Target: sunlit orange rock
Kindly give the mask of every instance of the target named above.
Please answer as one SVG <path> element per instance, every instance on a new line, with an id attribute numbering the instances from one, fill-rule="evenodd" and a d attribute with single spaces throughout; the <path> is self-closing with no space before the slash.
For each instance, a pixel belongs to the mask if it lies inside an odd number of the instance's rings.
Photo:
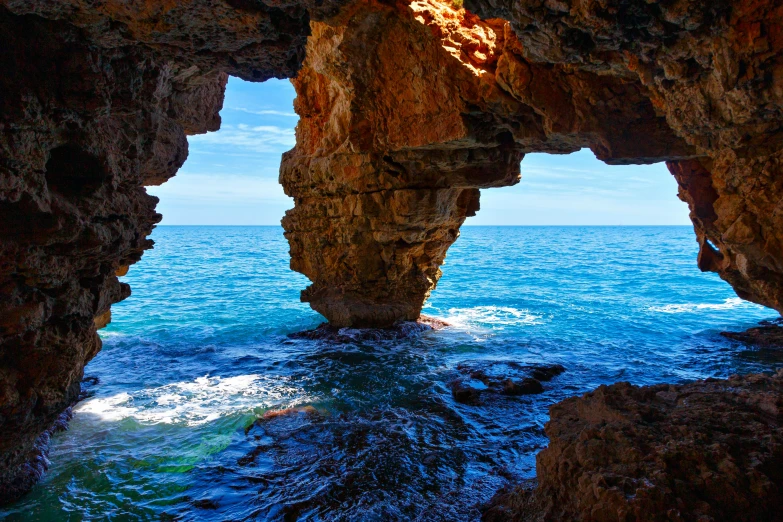
<path id="1" fill-rule="evenodd" d="M 28 489 L 43 473 L 42 437 L 78 395 L 84 366 L 102 347 L 95 330 L 106 322 L 111 305 L 130 295 L 130 287 L 117 279 L 153 244 L 147 237 L 160 217 L 144 186 L 166 182 L 188 157 L 186 136 L 216 130 L 228 74 L 257 82 L 273 77 L 296 77 L 297 146 L 283 157 L 280 180 L 296 205 L 282 221 L 291 247 L 291 266 L 313 282 L 301 295 L 336 326 L 390 326 L 401 320 L 415 320 L 439 278 L 441 265 L 465 218 L 479 210 L 479 189 L 512 185 L 519 180 L 519 163 L 526 152 L 568 153 L 586 147 L 609 164 L 667 162 L 690 209 L 700 250 L 697 262 L 702 269 L 719 273 L 742 297 L 783 311 L 783 274 L 781 157 L 783 142 L 783 6 L 770 0 L 724 1 L 465 0 L 467 11 L 435 0 L 398 1 L 206 0 L 162 1 L 0 0 L 0 392 L 0 502 L 10 501 Z M 552 466 L 542 468 L 542 481 L 553 481 Z"/>
<path id="2" fill-rule="evenodd" d="M 508 21 L 486 20 L 436 0 L 417 0 L 411 3 L 357 2 L 332 19 L 312 23 L 305 64 L 294 81 L 297 92 L 295 108 L 300 117 L 295 148 L 284 155 L 279 179 L 296 204 L 282 221 L 291 247 L 291 268 L 308 276 L 313 283 L 301 296 L 336 326 L 387 327 L 401 320 L 416 320 L 425 300 L 438 281 L 448 247 L 457 239 L 461 223 L 479 209 L 479 188 L 506 186 L 519 181 L 519 163 L 526 151 L 565 153 L 589 146 L 602 159 L 616 164 L 693 157 L 695 150 L 674 134 L 653 106 L 646 88 L 625 78 L 582 72 L 568 66 L 557 67 L 529 62 Z"/>

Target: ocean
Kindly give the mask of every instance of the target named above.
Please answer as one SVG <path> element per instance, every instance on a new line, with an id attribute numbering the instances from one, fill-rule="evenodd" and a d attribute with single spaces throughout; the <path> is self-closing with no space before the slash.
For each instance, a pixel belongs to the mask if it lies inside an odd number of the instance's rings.
<path id="1" fill-rule="evenodd" d="M 308 280 L 289 269 L 288 246 L 280 227 L 162 227 L 154 230 L 155 247 L 121 279 L 131 285 L 134 295 L 113 307 L 111 324 L 101 332 L 103 351 L 85 368 L 87 398 L 78 404 L 68 430 L 53 436 L 49 471 L 28 496 L 0 513 L 7 520 L 42 521 L 83 520 L 422 520 L 463 521 L 479 519 L 481 506 L 502 486 L 535 476 L 535 454 L 548 443 L 543 431 L 550 404 L 620 380 L 642 385 L 771 370 L 783 364 L 783 354 L 747 347 L 719 336 L 720 331 L 745 329 L 778 313 L 739 299 L 717 275 L 701 273 L 696 266 L 697 244 L 691 227 L 466 227 L 448 254 L 442 278 L 422 313 L 448 321 L 450 328 L 401 339 L 369 340 L 345 330 L 346 343 L 290 338 L 290 334 L 317 327 L 324 319 L 298 299 Z M 486 394 L 479 404 L 462 404 L 453 399 L 449 383 L 478 369 L 499 378 L 517 377 L 522 366 L 562 364 L 566 372 L 545 383 L 542 394 L 518 396 Z M 287 408 L 299 408 L 286 416 L 267 413 Z"/>

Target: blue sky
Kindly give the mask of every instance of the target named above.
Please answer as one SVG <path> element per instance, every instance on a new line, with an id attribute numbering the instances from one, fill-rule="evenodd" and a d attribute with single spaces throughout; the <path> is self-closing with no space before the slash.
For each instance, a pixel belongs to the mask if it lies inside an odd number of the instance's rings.
<path id="1" fill-rule="evenodd" d="M 158 209 L 164 216 L 162 225 L 278 225 L 285 211 L 293 206 L 292 200 L 285 195 L 277 181 L 281 153 L 295 146 L 294 128 L 297 121 L 292 104 L 296 92 L 287 80 L 272 80 L 259 84 L 230 78 L 222 115 L 223 123 L 219 132 L 189 137 L 190 153 L 187 161 L 176 177 L 159 187 L 149 187 L 149 192 L 161 198 Z M 529 154 L 522 162 L 522 180 L 517 186 L 482 190 L 480 212 L 465 223 L 472 225 L 690 225 L 687 206 L 678 199 L 676 183 L 663 164 L 647 166 L 609 166 L 597 160 L 588 149 L 569 155 Z"/>

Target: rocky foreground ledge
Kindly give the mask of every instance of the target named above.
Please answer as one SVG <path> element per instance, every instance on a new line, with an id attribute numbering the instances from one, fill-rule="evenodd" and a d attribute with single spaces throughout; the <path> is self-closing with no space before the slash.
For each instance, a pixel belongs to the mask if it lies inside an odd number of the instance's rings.
<path id="1" fill-rule="evenodd" d="M 704 521 L 783 521 L 783 369 L 775 375 L 733 376 L 727 380 L 709 379 L 685 385 L 663 385 L 639 387 L 624 383 L 601 387 L 591 393 L 556 404 L 550 410 L 551 419 L 545 428 L 551 444 L 537 456 L 537 481 L 497 495 L 483 518 L 487 521 Z"/>

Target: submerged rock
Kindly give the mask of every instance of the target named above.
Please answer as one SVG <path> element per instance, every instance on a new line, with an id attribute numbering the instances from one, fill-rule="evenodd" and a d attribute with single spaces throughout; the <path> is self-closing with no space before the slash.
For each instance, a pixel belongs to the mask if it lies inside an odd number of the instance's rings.
<path id="1" fill-rule="evenodd" d="M 552 365 L 532 367 L 531 376 L 535 379 L 546 382 L 561 374 L 566 371 L 564 366 L 557 364 Z"/>
<path id="2" fill-rule="evenodd" d="M 299 415 L 319 415 L 318 409 L 310 405 L 305 406 L 288 408 L 278 410 L 268 410 L 255 422 L 262 422 L 281 417 Z"/>
<path id="3" fill-rule="evenodd" d="M 324 323 L 311 330 L 289 334 L 288 338 L 298 339 L 321 340 L 336 343 L 348 343 L 392 340 L 413 337 L 430 330 L 439 330 L 449 326 L 448 322 L 432 317 L 422 316 L 416 321 L 401 321 L 388 328 L 340 328 Z"/>
<path id="4" fill-rule="evenodd" d="M 470 382 L 462 379 L 457 379 L 450 384 L 453 399 L 456 401 L 463 404 L 479 404 L 482 389 L 486 389 L 486 387 L 483 388 L 477 387 Z"/>
<path id="5" fill-rule="evenodd" d="M 534 378 L 526 378 L 521 381 L 515 381 L 511 379 L 504 380 L 502 392 L 503 394 L 512 396 L 534 394 L 543 393 L 544 389 L 540 381 Z"/>
<path id="6" fill-rule="evenodd" d="M 51 438 L 54 434 L 68 429 L 68 423 L 73 417 L 72 407 L 68 407 L 56 417 L 51 426 L 39 435 L 25 457 L 24 463 L 14 470 L 14 481 L 0 482 L 0 500 L 16 499 L 25 493 L 42 478 L 51 463 L 47 457 L 50 448 Z"/>
<path id="7" fill-rule="evenodd" d="M 666 385 L 638 387 L 623 383 L 602 387 L 581 397 L 568 399 L 551 407 L 546 431 L 551 443 L 537 457 L 537 483 L 527 483 L 498 495 L 483 516 L 485 521 L 552 521 L 571 520 L 594 521 L 777 521 L 783 518 L 780 511 L 783 499 L 783 370 L 774 375 L 733 376 L 727 380 L 710 379 L 678 386 Z"/>
<path id="8" fill-rule="evenodd" d="M 767 348 L 783 348 L 783 320 L 779 320 L 772 321 L 762 321 L 758 327 L 754 327 L 742 332 L 721 332 L 721 336 L 747 344 Z"/>
<path id="9" fill-rule="evenodd" d="M 450 383 L 453 398 L 458 402 L 465 404 L 480 404 L 482 396 L 495 396 L 499 395 L 518 396 L 543 393 L 545 391 L 541 381 L 548 381 L 564 372 L 565 368 L 560 364 L 546 365 L 534 365 L 522 364 L 515 361 L 472 361 L 458 365 L 457 370 L 461 375 Z"/>

